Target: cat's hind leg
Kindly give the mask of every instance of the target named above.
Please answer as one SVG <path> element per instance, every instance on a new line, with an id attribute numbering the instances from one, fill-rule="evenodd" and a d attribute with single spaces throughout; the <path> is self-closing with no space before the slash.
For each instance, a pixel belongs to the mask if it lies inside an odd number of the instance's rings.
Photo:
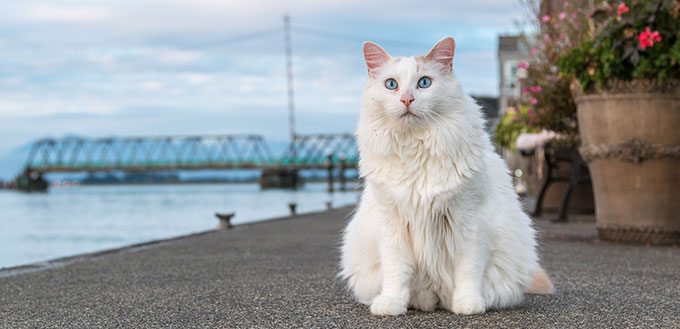
<path id="1" fill-rule="evenodd" d="M 370 198 L 364 192 L 364 197 L 357 210 L 346 228 L 343 238 L 341 267 L 342 269 L 340 275 L 343 279 L 347 280 L 348 286 L 355 296 L 358 301 L 364 304 L 370 305 L 375 298 L 381 293 L 382 279 L 382 275 L 377 237 L 377 230 L 374 211 L 375 206 Z"/>

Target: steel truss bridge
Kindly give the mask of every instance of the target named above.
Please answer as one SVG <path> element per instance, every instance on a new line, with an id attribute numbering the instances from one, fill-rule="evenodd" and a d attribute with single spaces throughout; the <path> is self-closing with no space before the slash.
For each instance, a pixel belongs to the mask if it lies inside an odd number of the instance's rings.
<path id="1" fill-rule="evenodd" d="M 237 169 L 292 170 L 315 169 L 325 169 L 334 167 L 351 168 L 356 167 L 358 162 L 358 153 L 354 137 L 350 134 L 317 134 L 313 135 L 297 135 L 281 155 L 275 156 L 261 135 L 220 135 L 106 138 L 90 139 L 85 138 L 41 139 L 33 144 L 25 166 L 27 171 L 43 173 L 54 172 L 158 171 L 218 169 L 222 170 Z"/>

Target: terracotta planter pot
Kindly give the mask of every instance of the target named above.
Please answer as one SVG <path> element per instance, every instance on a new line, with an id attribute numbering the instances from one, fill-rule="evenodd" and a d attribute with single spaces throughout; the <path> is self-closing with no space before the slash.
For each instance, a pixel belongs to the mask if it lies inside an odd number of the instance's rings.
<path id="1" fill-rule="evenodd" d="M 578 117 L 582 146 L 579 151 L 588 163 L 592 179 L 596 206 L 597 229 L 602 240 L 657 244 L 680 244 L 680 84 L 661 86 L 649 81 L 613 82 L 606 90 L 583 94 L 577 85 L 572 87 L 578 108 Z"/>

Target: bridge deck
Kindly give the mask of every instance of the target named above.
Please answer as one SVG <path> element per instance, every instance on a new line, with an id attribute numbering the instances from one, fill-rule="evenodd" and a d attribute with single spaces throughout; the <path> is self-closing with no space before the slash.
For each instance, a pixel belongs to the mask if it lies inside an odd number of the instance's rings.
<path id="1" fill-rule="evenodd" d="M 358 153 L 353 135 L 347 134 L 325 135 L 301 135 L 296 137 L 281 156 L 273 156 L 263 137 L 258 135 L 226 135 L 178 137 L 176 136 L 85 139 L 81 138 L 47 139 L 40 140 L 34 143 L 25 166 L 37 172 L 126 171 L 202 170 L 207 169 L 225 170 L 232 169 L 323 169 L 329 166 L 352 168 L 358 165 Z"/>
<path id="2" fill-rule="evenodd" d="M 247 169 L 324 169 L 328 168 L 328 163 L 325 159 L 316 161 L 272 160 L 261 162 L 251 161 L 237 162 L 202 162 L 198 161 L 188 162 L 127 163 L 108 163 L 104 162 L 100 163 L 77 164 L 31 164 L 31 169 L 42 172 L 67 172 L 100 171 L 155 171 L 178 170 L 212 170 Z M 359 159 L 348 159 L 345 163 L 346 168 L 355 168 Z M 337 169 L 340 165 L 340 160 L 333 160 L 333 167 Z"/>

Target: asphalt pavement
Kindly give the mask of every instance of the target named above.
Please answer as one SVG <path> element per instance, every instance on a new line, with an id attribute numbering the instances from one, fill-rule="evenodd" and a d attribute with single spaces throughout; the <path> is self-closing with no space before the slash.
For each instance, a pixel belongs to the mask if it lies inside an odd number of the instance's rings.
<path id="1" fill-rule="evenodd" d="M 598 241 L 593 223 L 576 220 L 568 224 L 554 224 L 539 220 L 541 261 L 557 287 L 553 295 L 528 296 L 520 306 L 504 310 L 493 310 L 481 315 L 461 316 L 441 310 L 429 313 L 411 310 L 406 315 L 395 317 L 379 317 L 371 315 L 367 307 L 354 301 L 342 282 L 337 277 L 341 231 L 351 208 L 342 209 L 261 223 L 238 226 L 230 230 L 218 231 L 27 266 L 0 271 L 0 328 L 337 328 L 680 328 L 680 248 L 622 245 Z"/>

